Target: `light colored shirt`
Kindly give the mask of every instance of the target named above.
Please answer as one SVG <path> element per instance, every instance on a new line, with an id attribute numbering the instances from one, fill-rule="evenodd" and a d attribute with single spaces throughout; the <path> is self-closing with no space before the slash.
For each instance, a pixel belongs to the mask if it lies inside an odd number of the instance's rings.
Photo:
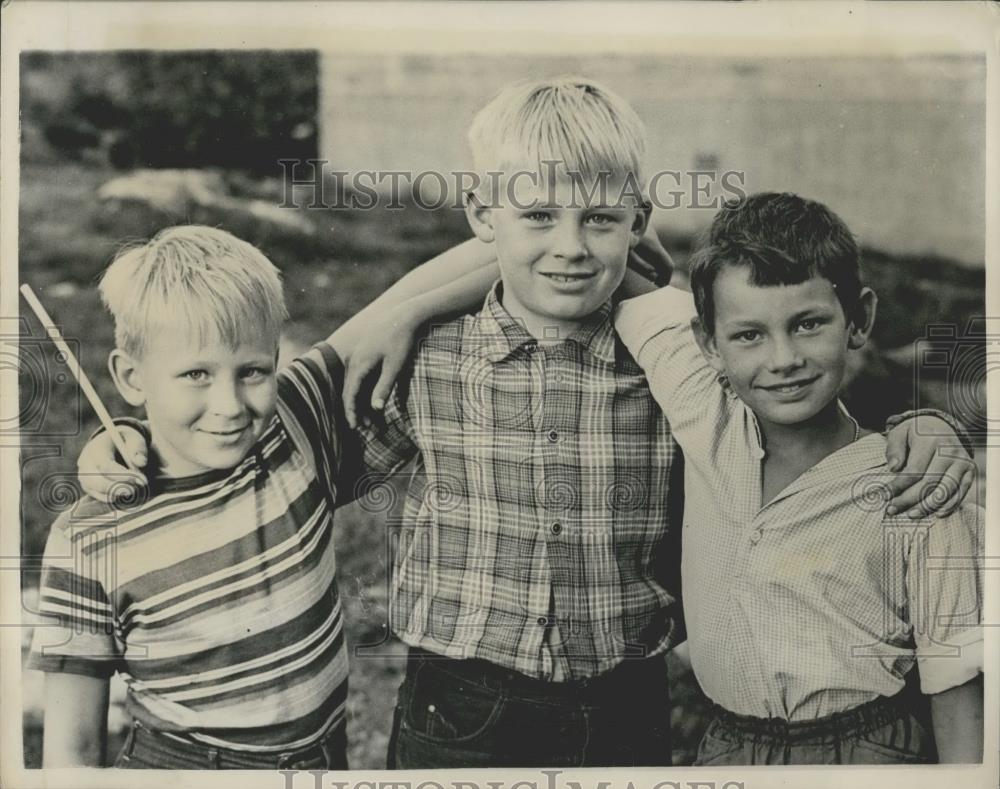
<path id="1" fill-rule="evenodd" d="M 614 334 L 608 303 L 561 343 L 541 344 L 507 313 L 494 289 L 480 313 L 436 326 L 421 340 L 411 374 L 386 405 L 385 424 L 364 432 L 366 469 L 383 475 L 418 457 L 398 529 L 390 610 L 393 629 L 405 643 L 455 658 L 480 658 L 548 682 L 586 678 L 608 671 L 625 659 L 663 653 L 679 634 L 679 490 L 672 492 L 675 446 L 641 369 Z M 362 507 L 381 495 L 377 488 L 372 497 L 359 490 Z"/>
<path id="2" fill-rule="evenodd" d="M 30 668 L 103 677 L 119 671 L 128 687 L 125 710 L 151 729 L 205 744 L 257 752 L 306 747 L 345 720 L 348 660 L 337 584 L 331 519 L 341 479 L 342 437 L 349 434 L 340 399 L 344 366 L 329 346 L 319 346 L 278 373 L 278 414 L 239 466 L 187 477 L 152 481 L 152 497 L 128 509 L 115 509 L 85 496 L 54 523 L 46 548 L 39 607 L 52 621 L 36 627 L 29 663 Z"/>
<path id="3" fill-rule="evenodd" d="M 953 516 L 937 521 L 885 517 L 887 483 L 892 477 L 885 464 L 885 438 L 872 434 L 835 451 L 801 475 L 769 502 L 762 504 L 762 472 L 765 450 L 755 415 L 707 365 L 694 339 L 689 319 L 695 314 L 692 295 L 671 287 L 622 303 L 615 328 L 647 373 L 654 396 L 669 420 L 685 459 L 685 510 L 683 535 L 682 588 L 692 666 L 705 693 L 720 706 L 738 714 L 798 721 L 829 715 L 899 691 L 910 668 L 918 661 L 922 691 L 934 694 L 972 679 L 982 668 L 980 555 L 983 513 L 977 506 L 965 505 Z"/>

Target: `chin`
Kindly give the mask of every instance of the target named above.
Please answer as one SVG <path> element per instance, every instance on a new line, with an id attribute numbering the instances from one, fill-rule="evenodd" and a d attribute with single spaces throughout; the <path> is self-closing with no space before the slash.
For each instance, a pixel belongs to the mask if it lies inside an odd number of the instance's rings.
<path id="1" fill-rule="evenodd" d="M 777 425 L 792 426 L 807 422 L 818 414 L 823 409 L 812 404 L 795 404 L 795 407 L 776 408 L 772 407 L 763 411 L 765 418 L 772 423 Z"/>
<path id="2" fill-rule="evenodd" d="M 207 456 L 200 459 L 202 464 L 207 468 L 213 470 L 221 470 L 234 468 L 242 462 L 247 456 L 252 444 L 214 451 Z"/>
<path id="3" fill-rule="evenodd" d="M 604 301 L 597 301 L 589 298 L 585 300 L 581 299 L 575 299 L 561 305 L 559 303 L 547 305 L 548 310 L 554 318 L 565 320 L 584 320 L 598 310 Z"/>

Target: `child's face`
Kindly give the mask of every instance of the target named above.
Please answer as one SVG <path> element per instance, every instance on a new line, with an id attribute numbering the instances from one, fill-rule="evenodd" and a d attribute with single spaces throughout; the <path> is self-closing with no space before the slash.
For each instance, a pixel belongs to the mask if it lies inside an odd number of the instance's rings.
<path id="1" fill-rule="evenodd" d="M 619 200 L 620 186 L 610 181 L 603 200 L 599 190 L 591 201 L 567 179 L 560 178 L 551 184 L 541 181 L 533 184 L 527 176 L 513 180 L 496 207 L 470 212 L 470 221 L 481 240 L 494 241 L 504 287 L 503 305 L 511 315 L 524 320 L 529 331 L 536 336 L 551 336 L 544 331 L 554 329 L 564 338 L 583 320 L 596 311 L 609 299 L 624 277 L 629 250 L 641 237 L 646 225 L 646 213 L 633 205 L 629 199 Z"/>
<path id="2" fill-rule="evenodd" d="M 716 313 L 714 338 L 702 340 L 709 362 L 727 377 L 737 395 L 762 419 L 774 424 L 792 425 L 809 420 L 835 399 L 845 375 L 849 347 L 857 334 L 847 320 L 830 281 L 816 276 L 798 285 L 758 286 L 750 282 L 748 268 L 728 266 L 719 271 L 713 290 Z"/>
<path id="3" fill-rule="evenodd" d="M 156 336 L 148 343 L 142 358 L 135 363 L 134 381 L 143 396 L 155 449 L 166 473 L 176 477 L 235 467 L 261 436 L 275 411 L 277 394 L 276 373 L 277 338 L 251 335 L 235 350 L 220 341 L 197 347 L 182 330 Z"/>

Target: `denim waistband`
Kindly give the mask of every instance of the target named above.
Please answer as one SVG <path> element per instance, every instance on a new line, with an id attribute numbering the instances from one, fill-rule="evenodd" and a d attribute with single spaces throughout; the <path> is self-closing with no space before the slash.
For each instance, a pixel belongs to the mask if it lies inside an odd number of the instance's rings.
<path id="1" fill-rule="evenodd" d="M 588 678 L 560 681 L 541 680 L 480 658 L 458 659 L 440 655 L 412 645 L 409 649 L 410 665 L 419 662 L 469 682 L 516 694 L 522 694 L 533 697 L 578 698 L 592 696 L 604 696 L 635 687 L 636 683 L 648 685 L 652 673 L 660 673 L 665 680 L 667 670 L 664 657 L 626 659 L 607 672 Z"/>
<path id="2" fill-rule="evenodd" d="M 793 722 L 778 718 L 760 718 L 736 714 L 713 704 L 715 715 L 722 725 L 745 737 L 766 738 L 790 742 L 833 736 L 843 737 L 870 731 L 885 725 L 908 713 L 899 694 L 892 697 L 881 696 L 852 709 L 811 720 Z"/>
<path id="3" fill-rule="evenodd" d="M 134 718 L 125 746 L 125 754 L 148 747 L 199 763 L 203 769 L 245 768 L 252 769 L 295 769 L 300 765 L 314 766 L 314 762 L 321 759 L 329 769 L 335 767 L 342 761 L 337 754 L 338 748 L 343 751 L 344 743 L 338 741 L 346 735 L 344 723 L 337 725 L 319 741 L 303 748 L 267 753 L 256 751 L 245 751 L 213 746 L 192 741 L 167 733 L 152 730 Z"/>

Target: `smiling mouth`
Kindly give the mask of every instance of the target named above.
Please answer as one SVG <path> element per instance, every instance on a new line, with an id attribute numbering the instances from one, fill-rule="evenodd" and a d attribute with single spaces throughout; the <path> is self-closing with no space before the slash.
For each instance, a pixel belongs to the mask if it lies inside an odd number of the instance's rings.
<path id="1" fill-rule="evenodd" d="M 759 387 L 767 391 L 779 394 L 792 394 L 797 392 L 810 385 L 819 379 L 819 375 L 805 379 L 801 379 L 783 384 L 766 386 Z"/>
<path id="2" fill-rule="evenodd" d="M 542 276 L 544 276 L 555 282 L 564 283 L 573 283 L 585 281 L 594 277 L 593 273 L 570 274 L 552 273 L 542 272 Z"/>
<path id="3" fill-rule="evenodd" d="M 250 425 L 247 425 L 240 428 L 228 431 L 221 431 L 205 430 L 201 431 L 213 435 L 223 437 L 235 437 L 247 430 Z"/>

